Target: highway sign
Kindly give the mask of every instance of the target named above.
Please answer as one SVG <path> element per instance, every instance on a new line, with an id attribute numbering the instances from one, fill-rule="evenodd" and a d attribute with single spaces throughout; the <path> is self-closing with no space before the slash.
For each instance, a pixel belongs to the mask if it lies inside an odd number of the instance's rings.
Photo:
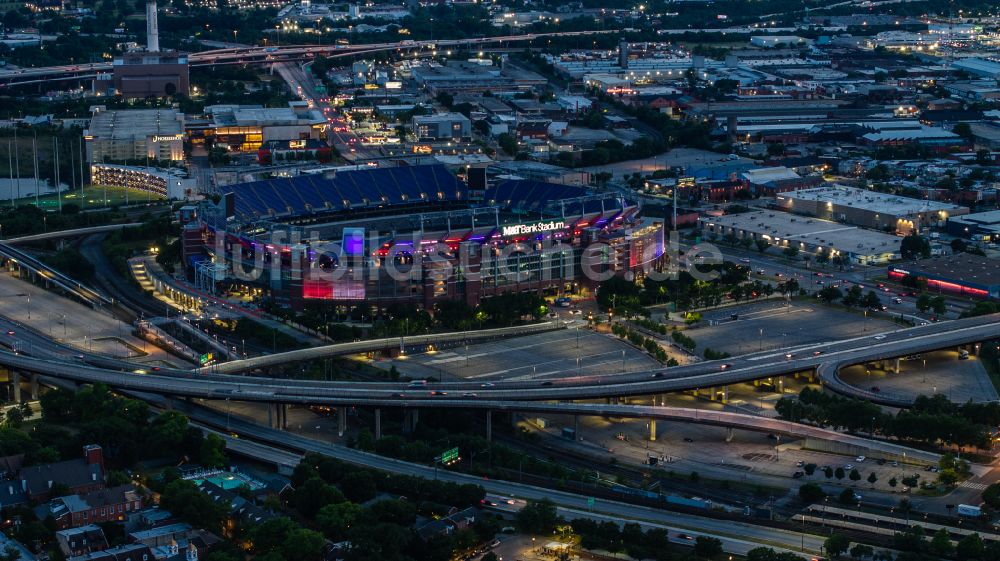
<path id="1" fill-rule="evenodd" d="M 440 462 L 443 464 L 448 465 L 457 461 L 460 459 L 459 453 L 459 449 L 456 447 L 445 451 L 441 454 L 440 458 Z"/>

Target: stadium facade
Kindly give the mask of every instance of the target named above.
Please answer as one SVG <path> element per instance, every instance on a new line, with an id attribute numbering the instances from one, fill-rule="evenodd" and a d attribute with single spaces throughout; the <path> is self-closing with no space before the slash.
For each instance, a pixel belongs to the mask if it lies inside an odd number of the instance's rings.
<path id="1" fill-rule="evenodd" d="M 473 189 L 439 165 L 356 170 L 266 180 L 225 186 L 219 203 L 203 203 L 196 219 L 185 225 L 183 237 L 184 259 L 188 274 L 203 288 L 214 291 L 223 286 L 250 288 L 294 309 L 302 309 L 318 299 L 348 304 L 365 301 L 378 308 L 401 302 L 430 309 L 442 300 L 459 300 L 475 307 L 481 299 L 509 292 L 534 292 L 550 295 L 578 292 L 614 275 L 642 276 L 661 267 L 665 251 L 663 222 L 642 218 L 638 204 L 614 193 L 593 193 L 581 187 L 511 179 Z"/>

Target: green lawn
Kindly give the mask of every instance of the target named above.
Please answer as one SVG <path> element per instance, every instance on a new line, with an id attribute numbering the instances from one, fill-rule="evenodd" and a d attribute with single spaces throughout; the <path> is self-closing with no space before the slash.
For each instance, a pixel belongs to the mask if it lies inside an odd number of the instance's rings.
<path id="1" fill-rule="evenodd" d="M 78 189 L 70 191 L 64 191 L 61 196 L 63 204 L 71 203 L 77 205 L 82 209 L 100 208 L 118 205 L 123 205 L 127 202 L 131 204 L 161 201 L 166 199 L 135 189 L 127 189 L 119 187 L 87 186 L 82 191 Z M 59 197 L 54 193 L 39 196 L 39 207 L 48 210 L 55 210 L 59 208 Z M 34 195 L 17 200 L 18 205 L 35 204 Z"/>

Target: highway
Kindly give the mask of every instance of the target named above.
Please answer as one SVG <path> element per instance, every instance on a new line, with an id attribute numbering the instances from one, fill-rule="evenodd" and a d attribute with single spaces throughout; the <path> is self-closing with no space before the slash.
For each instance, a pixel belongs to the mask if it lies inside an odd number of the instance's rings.
<path id="1" fill-rule="evenodd" d="M 81 382 L 101 382 L 113 387 L 171 395 L 250 401 L 339 405 L 364 404 L 398 407 L 440 406 L 453 400 L 474 408 L 489 408 L 488 402 L 597 399 L 637 395 L 649 395 L 725 385 L 815 369 L 828 378 L 824 383 L 837 383 L 825 365 L 841 365 L 886 359 L 992 339 L 1000 337 L 1000 324 L 996 315 L 935 324 L 796 349 L 790 359 L 784 351 L 751 355 L 651 371 L 599 376 L 572 377 L 545 381 L 461 382 L 434 383 L 426 386 L 412 383 L 291 380 L 171 369 L 144 375 L 131 373 L 142 366 L 109 359 L 88 358 L 87 362 L 44 359 L 0 352 L 0 363 L 18 369 Z M 398 338 L 342 344 L 270 355 L 284 361 L 313 359 L 331 355 L 395 347 L 399 344 Z M 418 342 L 441 341 L 446 335 L 419 336 Z"/>
<path id="2" fill-rule="evenodd" d="M 290 45 L 280 46 L 218 49 L 187 54 L 189 63 L 192 67 L 232 64 L 261 64 L 302 60 L 321 55 L 333 57 L 351 57 L 390 50 L 403 49 L 407 50 L 428 48 L 433 49 L 504 42 L 523 42 L 547 37 L 589 35 L 607 33 L 617 33 L 618 30 L 596 30 L 591 31 L 556 32 L 447 40 L 406 41 L 356 45 Z M 6 70 L 0 70 L 0 86 L 24 85 L 56 80 L 87 79 L 95 77 L 98 73 L 109 72 L 113 66 L 111 62 L 101 62 Z"/>
<path id="3" fill-rule="evenodd" d="M 607 516 L 617 520 L 636 520 L 667 526 L 675 529 L 694 530 L 693 535 L 703 534 L 723 537 L 757 545 L 767 544 L 793 551 L 802 551 L 802 546 L 809 554 L 818 554 L 825 538 L 811 534 L 795 532 L 742 522 L 668 511 L 598 498 L 591 507 L 586 496 L 519 483 L 485 478 L 380 456 L 355 449 L 329 444 L 258 425 L 237 417 L 230 417 L 193 404 L 174 401 L 176 409 L 186 413 L 196 423 L 218 429 L 228 427 L 229 432 L 240 435 L 240 440 L 254 440 L 278 448 L 304 454 L 314 452 L 355 464 L 390 472 L 462 484 L 480 485 L 490 494 L 533 500 L 549 499 L 562 507 L 563 515 L 571 518 L 588 513 Z M 726 549 L 737 553 L 753 548 L 731 544 Z"/>

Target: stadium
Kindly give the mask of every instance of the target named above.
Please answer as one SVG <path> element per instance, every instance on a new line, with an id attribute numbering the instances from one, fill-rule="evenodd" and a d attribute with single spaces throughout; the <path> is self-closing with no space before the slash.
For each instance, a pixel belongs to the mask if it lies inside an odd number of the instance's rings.
<path id="1" fill-rule="evenodd" d="M 484 298 L 509 292 L 532 291 L 548 296 L 581 292 L 612 275 L 640 275 L 660 266 L 664 252 L 664 223 L 643 218 L 638 204 L 614 193 L 596 193 L 580 187 L 521 180 L 505 180 L 489 183 L 481 176 L 468 185 L 439 164 L 403 167 L 338 170 L 326 173 L 248 182 L 221 187 L 219 202 L 204 202 L 183 231 L 184 261 L 188 275 L 205 290 L 253 290 L 276 302 L 299 310 L 317 299 L 349 304 L 364 301 L 377 308 L 404 302 L 429 309 L 441 300 L 459 300 L 475 306 Z"/>

